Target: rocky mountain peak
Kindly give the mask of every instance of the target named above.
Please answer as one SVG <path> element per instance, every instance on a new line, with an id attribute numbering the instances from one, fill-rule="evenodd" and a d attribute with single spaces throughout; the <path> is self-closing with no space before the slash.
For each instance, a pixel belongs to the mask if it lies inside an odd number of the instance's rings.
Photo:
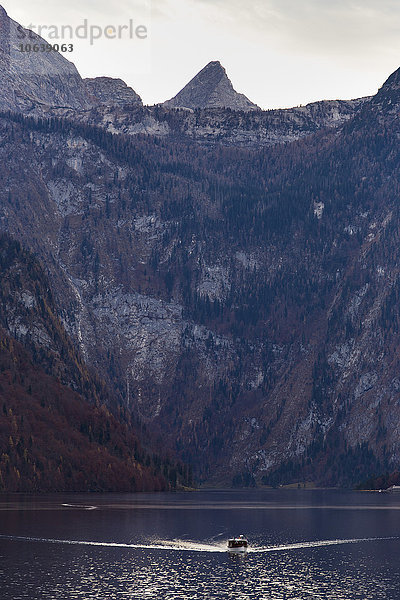
<path id="1" fill-rule="evenodd" d="M 379 90 L 376 97 L 377 99 L 382 96 L 386 96 L 395 93 L 399 94 L 400 88 L 400 68 L 391 74 Z"/>
<path id="2" fill-rule="evenodd" d="M 222 79 L 222 77 L 227 77 L 226 71 L 225 69 L 220 62 L 221 61 L 210 61 L 202 70 L 198 75 L 203 74 L 203 75 L 207 74 L 210 75 L 211 73 L 215 75 L 219 75 Z"/>
<path id="3" fill-rule="evenodd" d="M 48 43 L 35 33 L 24 28 L 8 16 L 4 8 L 0 6 L 0 109 L 25 112 L 36 112 L 45 111 L 49 108 L 68 108 L 84 110 L 97 105 L 120 106 L 128 104 L 143 105 L 140 96 L 122 80 L 109 77 L 99 77 L 83 80 L 73 63 L 69 59 L 72 54 L 55 52 L 37 52 L 21 51 L 21 44 L 35 44 L 39 46 Z"/>
<path id="4" fill-rule="evenodd" d="M 63 55 L 56 51 L 48 52 L 41 52 L 22 51 L 20 47 L 27 43 L 39 45 L 48 43 L 35 33 L 24 28 L 8 16 L 4 8 L 0 6 L 0 108 L 19 111 L 31 111 L 50 106 L 79 108 L 88 108 L 90 104 L 89 97 L 83 82 L 74 64 L 66 58 L 71 54 Z"/>
<path id="5" fill-rule="evenodd" d="M 226 71 L 219 61 L 212 61 L 205 66 L 175 97 L 164 103 L 164 106 L 171 108 L 188 108 L 192 109 L 201 108 L 229 108 L 235 110 L 249 111 L 259 109 L 259 107 L 250 101 L 246 96 L 235 91 L 231 82 L 227 75 Z"/>
<path id="6" fill-rule="evenodd" d="M 366 107 L 367 110 L 371 110 L 375 113 L 383 115 L 390 119 L 393 117 L 397 118 L 400 105 L 400 68 L 391 74 L 379 90 L 377 94 L 373 96 L 370 103 Z"/>
<path id="7" fill-rule="evenodd" d="M 383 85 L 381 89 L 382 90 L 395 89 L 399 89 L 400 87 L 400 68 L 399 68 L 390 75 Z"/>

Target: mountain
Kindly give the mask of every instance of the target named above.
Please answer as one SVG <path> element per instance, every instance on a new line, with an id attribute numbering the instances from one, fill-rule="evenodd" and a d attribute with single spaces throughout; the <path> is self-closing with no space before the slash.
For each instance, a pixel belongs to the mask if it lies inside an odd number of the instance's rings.
<path id="1" fill-rule="evenodd" d="M 42 113 L 52 108 L 81 110 L 87 110 L 100 104 L 112 105 L 141 104 L 141 98 L 120 79 L 101 77 L 83 80 L 79 74 L 74 64 L 67 59 L 71 54 L 45 50 L 49 43 L 34 32 L 24 28 L 8 16 L 4 8 L 0 6 L 0 109 Z M 20 51 L 28 45 L 31 51 Z M 32 51 L 33 47 L 39 48 L 37 52 Z"/>
<path id="2" fill-rule="evenodd" d="M 61 54 L 55 51 L 21 52 L 19 47 L 26 44 L 42 46 L 46 46 L 47 42 L 35 33 L 23 28 L 17 23 L 9 18 L 4 8 L 0 6 L 0 107 L 4 109 L 28 111 L 47 106 L 64 106 L 78 108 L 88 108 L 91 103 L 84 84 L 75 66 Z"/>
<path id="3" fill-rule="evenodd" d="M 374 97 L 346 102 L 326 101 L 284 111 L 238 110 L 224 107 L 172 110 L 166 106 L 145 107 L 138 103 L 115 105 L 101 83 L 98 100 L 88 108 L 48 106 L 40 118 L 4 110 L 0 115 L 0 228 L 21 241 L 45 265 L 53 295 L 52 312 L 70 341 L 62 352 L 50 334 L 22 311 L 25 300 L 3 301 L 5 334 L 24 346 L 35 366 L 96 406 L 93 384 L 85 394 L 82 375 L 88 367 L 100 374 L 111 394 L 106 406 L 143 425 L 171 453 L 192 464 L 198 480 L 219 485 L 283 484 L 307 480 L 321 485 L 350 485 L 384 473 L 397 473 L 400 467 L 399 418 L 400 275 L 398 182 L 400 177 L 398 142 L 399 72 L 394 73 Z M 14 291 L 27 278 L 15 268 Z M 41 276 L 32 268 L 31 296 Z M 211 70 L 222 75 L 218 63 Z"/>
<path id="4" fill-rule="evenodd" d="M 142 101 L 139 95 L 121 79 L 106 77 L 98 77 L 94 78 L 88 78 L 84 79 L 85 86 L 89 94 L 97 99 L 100 104 L 104 104 L 110 106 L 122 106 L 127 104 L 142 105 Z"/>
<path id="5" fill-rule="evenodd" d="M 163 104 L 168 108 L 187 108 L 191 109 L 206 108 L 229 108 L 235 110 L 246 111 L 259 110 L 259 107 L 253 103 L 245 96 L 235 91 L 228 77 L 224 68 L 219 61 L 212 61 L 205 66 L 175 97 Z"/>
<path id="6" fill-rule="evenodd" d="M 51 491 L 148 491 L 169 489 L 181 481 L 184 473 L 182 466 L 154 452 L 144 450 L 128 415 L 119 408 L 104 384 L 85 364 L 68 337 L 57 315 L 53 297 L 46 275 L 37 260 L 18 243 L 6 236 L 0 235 L 0 408 L 0 491 L 14 492 Z"/>
<path id="7" fill-rule="evenodd" d="M 294 142 L 258 150 L 200 144 L 183 137 L 134 136 L 108 133 L 98 126 L 58 119 L 35 119 L 3 113 L 1 121 L 0 176 L 7 184 L 0 192 L 0 224 L 34 249 L 47 264 L 64 324 L 90 365 L 99 370 L 129 408 L 183 458 L 192 463 L 200 480 L 240 485 L 259 480 L 273 485 L 303 478 L 327 485 L 348 485 L 382 471 L 396 472 L 400 450 L 397 431 L 398 413 L 398 279 L 400 215 L 396 199 L 399 161 L 393 115 L 377 97 L 365 101 L 355 115 L 338 128 L 321 129 Z"/>
<path id="8" fill-rule="evenodd" d="M 62 117 L 107 128 L 111 131 L 134 135 L 181 136 L 206 144 L 219 144 L 248 147 L 260 147 L 286 143 L 311 134 L 324 127 L 338 127 L 355 114 L 366 99 L 350 101 L 325 101 L 285 110 L 261 111 L 244 96 L 234 91 L 224 69 L 218 61 L 208 64 L 176 98 L 166 103 L 164 107 L 143 107 L 139 95 L 120 79 L 101 77 L 82 79 L 74 65 L 65 58 L 71 55 L 57 52 L 20 52 L 20 44 L 45 46 L 47 42 L 9 18 L 5 10 L 0 6 L 1 35 L 0 44 L 3 51 L 0 55 L 0 110 L 9 110 L 27 113 Z M 167 106 L 205 107 L 193 113 L 187 110 L 172 110 Z"/>

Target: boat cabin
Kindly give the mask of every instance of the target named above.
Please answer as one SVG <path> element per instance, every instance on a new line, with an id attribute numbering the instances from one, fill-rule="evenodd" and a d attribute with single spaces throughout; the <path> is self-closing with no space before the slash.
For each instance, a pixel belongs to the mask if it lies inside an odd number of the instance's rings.
<path id="1" fill-rule="evenodd" d="M 228 548 L 231 549 L 243 549 L 248 547 L 248 543 L 244 536 L 240 536 L 237 538 L 233 538 L 228 540 Z"/>

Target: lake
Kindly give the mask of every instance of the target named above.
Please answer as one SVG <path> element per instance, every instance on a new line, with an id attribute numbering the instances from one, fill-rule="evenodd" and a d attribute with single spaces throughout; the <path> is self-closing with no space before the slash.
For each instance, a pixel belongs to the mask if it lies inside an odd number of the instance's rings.
<path id="1" fill-rule="evenodd" d="M 89 494 L 30 496 L 0 495 L 0 600 L 40 599 L 69 600 L 111 600 L 115 599 L 182 600 L 196 599 L 275 600 L 303 599 L 344 600 L 399 600 L 400 593 L 400 495 L 326 490 L 269 490 L 223 491 L 161 494 Z M 246 557 L 229 556 L 225 550 L 227 538 L 244 533 L 252 548 Z"/>

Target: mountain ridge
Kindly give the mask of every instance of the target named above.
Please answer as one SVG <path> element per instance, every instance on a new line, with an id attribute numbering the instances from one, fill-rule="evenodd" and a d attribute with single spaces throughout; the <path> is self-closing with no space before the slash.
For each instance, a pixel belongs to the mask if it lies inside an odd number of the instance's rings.
<path id="1" fill-rule="evenodd" d="M 160 120 L 160 107 L 146 107 L 140 112 L 143 102 L 137 93 L 118 78 L 101 77 L 82 79 L 74 65 L 59 52 L 41 53 L 20 53 L 18 47 L 20 42 L 18 28 L 32 36 L 40 43 L 48 43 L 32 32 L 22 29 L 2 8 L 3 36 L 0 40 L 6 50 L 1 57 L 0 74 L 2 78 L 0 96 L 0 109 L 47 116 L 58 116 L 95 124 L 114 132 L 127 133 L 131 135 L 186 136 L 202 144 L 220 144 L 253 147 L 260 147 L 286 143 L 310 134 L 323 127 L 338 127 L 356 114 L 365 99 L 350 101 L 323 101 L 291 109 L 268 111 L 262 111 L 244 96 L 235 92 L 225 70 L 219 61 L 212 61 L 197 74 L 185 88 L 175 98 L 164 103 L 164 114 Z M 169 103 L 175 104 L 175 99 L 184 97 L 190 101 L 182 103 L 191 105 L 190 97 L 200 100 L 197 104 L 208 108 L 196 109 L 196 114 L 172 108 L 175 115 L 170 114 Z M 193 80 L 195 84 L 191 91 Z"/>
<path id="2" fill-rule="evenodd" d="M 240 111 L 220 108 L 185 110 L 157 107 L 97 105 L 86 110 L 55 109 L 41 118 L 3 111 L 0 116 L 0 228 L 11 233 L 37 254 L 48 270 L 63 324 L 88 364 L 103 374 L 121 404 L 195 468 L 198 480 L 243 486 L 256 482 L 274 485 L 304 480 L 324 485 L 350 485 L 384 471 L 395 472 L 399 467 L 400 384 L 399 379 L 400 303 L 398 182 L 400 178 L 398 99 L 398 75 L 393 74 L 374 98 L 345 103 L 319 103 L 287 112 Z"/>
<path id="3" fill-rule="evenodd" d="M 15 193 L 0 196 L 1 222 L 21 235 L 17 217 L 27 208 L 38 217 L 25 219 L 23 235 L 44 256 L 49 253 L 55 278 L 59 277 L 60 264 L 72 287 L 58 300 L 69 309 L 68 327 L 77 340 L 79 332 L 90 362 L 104 371 L 135 412 L 195 467 L 201 480 L 265 481 L 275 485 L 292 479 L 297 474 L 326 485 L 347 484 L 369 477 L 368 466 L 395 470 L 399 451 L 396 440 L 397 360 L 391 349 L 397 345 L 396 270 L 399 213 L 395 201 L 397 158 L 393 151 L 396 134 L 390 114 L 377 109 L 379 119 L 369 120 L 374 103 L 360 111 L 356 128 L 351 120 L 337 131 L 327 129 L 287 145 L 256 151 L 218 147 L 201 148 L 192 142 L 104 133 L 101 128 L 70 122 L 3 115 L 2 167 L 16 185 L 20 205 L 17 209 Z M 55 218 L 48 225 L 53 244 L 45 243 L 40 216 L 44 210 L 32 190 L 45 182 L 40 201 Z M 23 185 L 18 169 L 26 169 L 24 160 L 17 164 L 12 154 L 35 156 L 28 179 Z M 385 360 L 382 356 L 384 339 L 388 340 Z M 341 457 L 336 467 L 333 456 Z"/>

